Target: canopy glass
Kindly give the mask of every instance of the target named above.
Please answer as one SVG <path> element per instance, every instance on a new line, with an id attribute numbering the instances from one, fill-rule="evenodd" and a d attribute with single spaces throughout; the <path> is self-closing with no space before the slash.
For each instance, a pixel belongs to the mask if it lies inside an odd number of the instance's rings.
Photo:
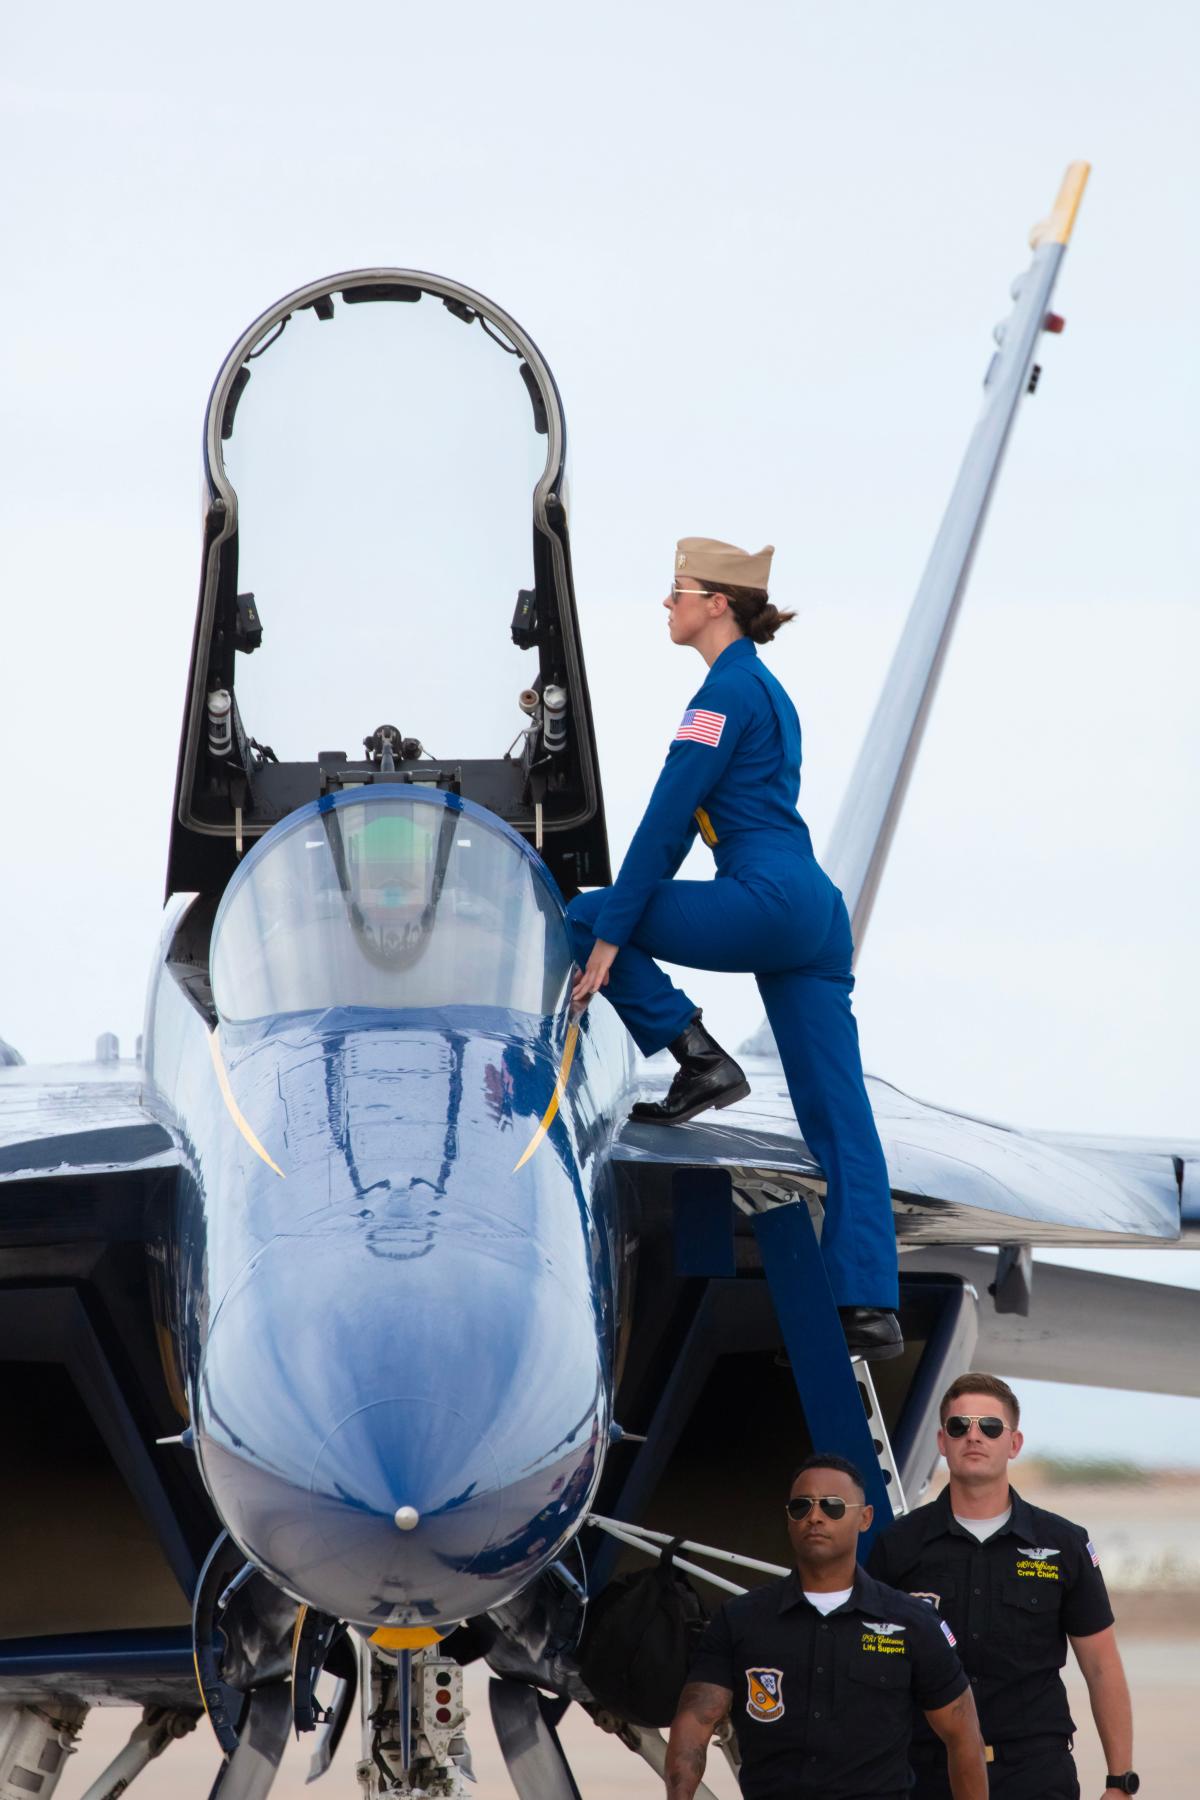
<path id="1" fill-rule="evenodd" d="M 519 590 L 533 586 L 532 494 L 546 464 L 547 438 L 539 433 L 519 357 L 502 335 L 453 314 L 436 296 L 410 289 L 411 298 L 349 305 L 340 293 L 328 300 L 329 318 L 302 307 L 243 364 L 250 378 L 225 416 L 224 468 L 238 498 L 238 591 L 255 595 L 262 645 L 237 655 L 236 694 L 245 731 L 286 762 L 338 749 L 359 760 L 364 738 L 386 722 L 439 758 L 501 757 L 526 723 L 516 700 L 537 674 L 537 656 L 506 641 Z"/>
<path id="2" fill-rule="evenodd" d="M 457 1005 L 502 1008 L 544 1017 L 564 1003 L 572 961 L 561 900 L 543 866 L 520 840 L 481 812 L 438 793 L 380 786 L 308 808 L 267 836 L 236 876 L 214 924 L 211 966 L 214 1001 L 223 1020 L 238 1021 L 349 1006 L 391 1009 L 425 1009 Z"/>

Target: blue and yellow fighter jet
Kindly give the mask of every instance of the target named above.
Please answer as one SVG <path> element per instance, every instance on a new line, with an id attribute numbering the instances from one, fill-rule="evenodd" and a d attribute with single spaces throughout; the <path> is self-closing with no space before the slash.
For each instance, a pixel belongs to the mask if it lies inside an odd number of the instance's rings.
<path id="1" fill-rule="evenodd" d="M 34 1071 L 0 1044 L 0 1377 L 5 1465 L 0 1536 L 0 1788 L 48 1799 L 90 1704 L 121 1699 L 147 1709 L 128 1747 L 90 1793 L 114 1794 L 205 1711 L 218 1738 L 223 1800 L 265 1793 L 291 1728 L 317 1730 L 313 1774 L 325 1773 L 358 1697 L 364 1794 L 463 1791 L 462 1665 L 486 1658 L 498 1736 L 523 1796 L 574 1793 L 553 1727 L 565 1704 L 600 1709 L 582 1673 L 585 1610 L 620 1554 L 595 1518 L 692 1539 L 719 1536 L 730 1467 L 739 1470 L 739 1552 L 772 1555 L 781 1478 L 813 1439 L 866 1461 L 881 1517 L 919 1493 L 933 1468 L 937 1394 L 979 1351 L 1015 1373 L 1196 1393 L 1196 1295 L 1045 1268 L 1030 1306 L 1031 1245 L 1179 1243 L 1198 1227 L 1196 1146 L 1057 1140 L 961 1118 L 870 1084 L 894 1193 L 906 1352 L 872 1386 L 848 1361 L 816 1248 L 824 1177 L 796 1133 L 769 1035 L 749 1046 L 750 1101 L 675 1130 L 627 1122 L 639 1077 L 630 1041 L 607 1005 L 574 1018 L 564 896 L 610 880 L 600 778 L 572 581 L 562 405 L 549 366 L 517 322 L 476 292 L 427 274 L 373 268 L 313 283 L 272 306 L 237 342 L 216 379 L 205 418 L 203 566 L 172 822 L 166 914 L 136 1063 L 101 1039 L 95 1065 Z M 1043 227 L 985 382 L 983 409 L 828 856 L 862 937 L 999 464 L 1034 362 L 1086 171 L 1076 166 Z M 512 720 L 457 686 L 467 652 L 511 668 Z M 465 601 L 495 589 L 506 560 L 514 576 L 494 635 Z M 386 723 L 400 692 L 444 755 Z M 654 1761 L 654 1742 L 625 1721 L 624 1739 Z M 300 744 L 294 760 L 253 736 Z"/>

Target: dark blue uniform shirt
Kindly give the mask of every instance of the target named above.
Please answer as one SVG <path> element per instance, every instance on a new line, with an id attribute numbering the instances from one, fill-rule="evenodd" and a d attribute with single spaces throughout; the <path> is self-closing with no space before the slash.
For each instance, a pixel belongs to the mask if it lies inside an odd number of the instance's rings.
<path id="1" fill-rule="evenodd" d="M 1012 1514 L 1007 1524 L 981 1543 L 954 1520 L 948 1486 L 936 1500 L 898 1518 L 875 1540 L 868 1561 L 872 1574 L 909 1593 L 918 1594 L 950 1624 L 973 1688 L 985 1741 L 991 1745 L 1048 1734 L 1067 1739 L 1075 1731 L 1060 1671 L 1066 1660 L 1068 1636 L 1091 1636 L 1113 1624 L 1113 1615 L 1095 1551 L 1083 1527 L 1026 1502 L 1010 1487 Z"/>
<path id="2" fill-rule="evenodd" d="M 698 829 L 714 852 L 719 875 L 768 868 L 781 858 L 813 855 L 810 835 L 796 808 L 800 786 L 801 734 L 797 712 L 783 687 L 758 657 L 754 641 L 741 637 L 721 652 L 685 712 L 636 834 L 593 926 L 595 937 L 621 947 L 630 939 L 656 883 L 674 876 Z"/>
<path id="3" fill-rule="evenodd" d="M 689 1672 L 689 1679 L 732 1690 L 732 1719 L 742 1757 L 741 1786 L 748 1800 L 866 1800 L 903 1795 L 911 1784 L 908 1756 L 914 1706 L 930 1712 L 948 1705 L 966 1690 L 968 1683 L 942 1624 L 927 1605 L 881 1583 L 859 1569 L 848 1601 L 824 1618 L 804 1597 L 798 1574 L 770 1582 L 726 1603 L 708 1625 Z"/>

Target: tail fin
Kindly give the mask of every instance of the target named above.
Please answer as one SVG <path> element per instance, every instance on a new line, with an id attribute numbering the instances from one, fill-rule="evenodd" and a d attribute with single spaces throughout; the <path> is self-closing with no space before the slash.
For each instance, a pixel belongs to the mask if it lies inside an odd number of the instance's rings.
<path id="1" fill-rule="evenodd" d="M 1016 413 L 1023 395 L 1036 387 L 1035 350 L 1042 330 L 1061 331 L 1061 321 L 1047 310 L 1091 167 L 1078 161 L 1068 168 L 1052 211 L 1031 233 L 1032 264 L 1013 284 L 1014 311 L 996 333 L 998 346 L 985 376 L 983 409 L 970 438 L 949 502 L 835 824 L 822 864 L 846 897 L 857 952 L 864 937 Z M 746 1053 L 772 1054 L 774 1047 L 766 1021 L 742 1048 Z"/>

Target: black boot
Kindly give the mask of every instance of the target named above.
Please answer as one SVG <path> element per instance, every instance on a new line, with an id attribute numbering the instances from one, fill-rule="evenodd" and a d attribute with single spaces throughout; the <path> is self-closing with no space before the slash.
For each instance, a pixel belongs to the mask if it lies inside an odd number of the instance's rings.
<path id="1" fill-rule="evenodd" d="M 851 1355 L 869 1361 L 890 1359 L 903 1354 L 904 1342 L 899 1322 L 895 1313 L 889 1310 L 857 1306 L 844 1306 L 838 1308 L 846 1343 Z"/>
<path id="2" fill-rule="evenodd" d="M 680 1066 L 664 1102 L 637 1102 L 629 1115 L 633 1121 L 664 1124 L 682 1123 L 710 1108 L 726 1107 L 747 1096 L 751 1090 L 741 1068 L 716 1042 L 702 1026 L 702 1015 L 698 1012 L 685 1031 L 666 1047 Z"/>

